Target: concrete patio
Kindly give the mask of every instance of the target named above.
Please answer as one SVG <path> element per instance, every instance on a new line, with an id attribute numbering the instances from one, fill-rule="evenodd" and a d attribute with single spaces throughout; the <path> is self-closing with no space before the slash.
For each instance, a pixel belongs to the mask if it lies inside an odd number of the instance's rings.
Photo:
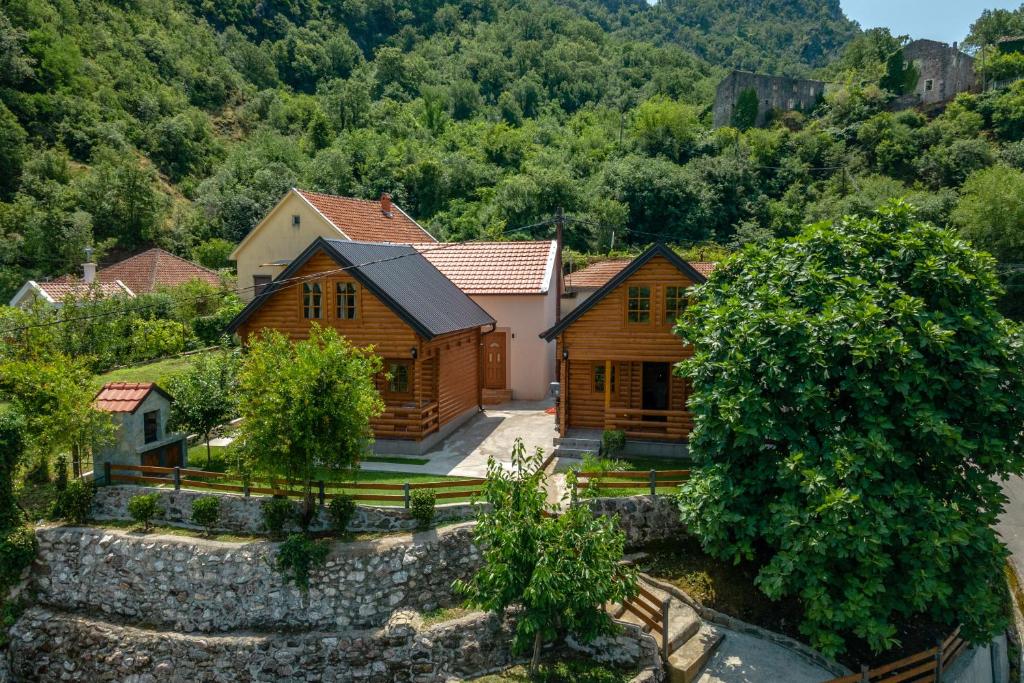
<path id="1" fill-rule="evenodd" d="M 435 449 L 419 457 L 429 459 L 428 463 L 419 465 L 379 462 L 362 462 L 361 469 L 371 471 L 391 471 L 424 474 L 475 477 L 485 477 L 488 458 L 493 456 L 500 462 L 509 463 L 514 442 L 517 437 L 522 437 L 529 452 L 542 447 L 546 454 L 551 452 L 556 434 L 554 416 L 544 412 L 553 402 L 512 401 L 504 404 L 488 407 L 454 432 Z"/>

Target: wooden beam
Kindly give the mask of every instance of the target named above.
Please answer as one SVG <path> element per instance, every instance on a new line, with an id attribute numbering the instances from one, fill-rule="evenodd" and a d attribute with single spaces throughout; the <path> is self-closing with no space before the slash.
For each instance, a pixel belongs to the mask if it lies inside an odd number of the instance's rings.
<path id="1" fill-rule="evenodd" d="M 605 407 L 606 411 L 610 406 L 611 392 L 612 374 L 612 362 L 609 360 L 605 360 L 604 393 Z"/>

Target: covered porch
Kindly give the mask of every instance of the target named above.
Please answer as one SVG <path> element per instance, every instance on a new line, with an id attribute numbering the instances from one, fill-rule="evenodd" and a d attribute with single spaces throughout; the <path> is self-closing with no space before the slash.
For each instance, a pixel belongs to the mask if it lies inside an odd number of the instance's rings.
<path id="1" fill-rule="evenodd" d="M 402 359 L 384 358 L 384 371 L 377 376 L 377 386 L 385 405 L 384 412 L 371 423 L 376 439 L 394 439 L 419 441 L 438 431 L 440 427 L 439 412 L 439 391 L 437 355 L 432 353 L 428 358 Z"/>

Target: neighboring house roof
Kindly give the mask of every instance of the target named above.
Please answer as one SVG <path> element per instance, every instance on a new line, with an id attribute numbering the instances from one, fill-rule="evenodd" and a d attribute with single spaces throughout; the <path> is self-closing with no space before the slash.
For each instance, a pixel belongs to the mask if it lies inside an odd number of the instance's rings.
<path id="1" fill-rule="evenodd" d="M 427 242 L 435 243 L 436 239 L 398 206 L 392 202 L 389 195 L 382 195 L 381 200 L 364 200 L 292 188 L 241 241 L 228 257 L 237 261 L 241 251 L 269 222 L 269 218 L 294 194 L 307 204 L 335 230 L 340 238 L 359 241 L 407 244 Z"/>
<path id="2" fill-rule="evenodd" d="M 551 341 L 567 327 L 593 307 L 612 291 L 654 257 L 660 255 L 667 259 L 678 269 L 695 283 L 704 283 L 707 278 L 689 263 L 680 257 L 664 243 L 656 243 L 642 254 L 634 259 L 610 279 L 604 285 L 550 329 L 540 334 L 541 338 Z"/>
<path id="3" fill-rule="evenodd" d="M 544 294 L 548 292 L 557 249 L 556 241 L 539 241 L 472 242 L 466 243 L 420 244 L 414 245 L 435 267 L 465 293 L 471 295 L 501 295 Z"/>
<path id="4" fill-rule="evenodd" d="M 193 280 L 200 280 L 219 287 L 221 280 L 217 272 L 199 265 L 158 248 L 153 248 L 99 270 L 96 276 L 99 281 L 104 282 L 120 280 L 130 287 L 136 294 L 153 292 L 160 287 L 171 287 L 187 283 Z"/>
<path id="5" fill-rule="evenodd" d="M 134 413 L 152 391 L 156 391 L 162 395 L 170 401 L 171 397 L 154 383 L 150 382 L 135 383 L 127 382 L 110 382 L 103 386 L 94 398 L 93 404 L 96 409 L 114 413 Z"/>
<path id="6" fill-rule="evenodd" d="M 583 289 L 595 289 L 604 285 L 630 263 L 632 259 L 610 259 L 594 263 L 581 270 L 574 273 L 570 273 L 565 276 L 565 287 L 567 291 Z M 689 262 L 689 265 L 706 278 L 711 274 L 716 266 L 716 262 Z"/>
<path id="7" fill-rule="evenodd" d="M 495 323 L 494 319 L 445 276 L 412 246 L 381 243 L 370 243 L 318 238 L 291 263 L 287 269 L 247 305 L 229 325 L 228 329 L 233 332 L 281 288 L 294 284 L 286 282 L 315 254 L 322 250 L 422 336 L 428 340 L 449 333 Z"/>
<path id="8" fill-rule="evenodd" d="M 60 306 L 66 298 L 70 296 L 80 299 L 125 295 L 134 298 L 134 292 L 119 279 L 112 282 L 95 282 L 90 285 L 80 280 L 65 276 L 56 280 L 44 282 L 27 281 L 10 300 L 9 305 L 13 307 L 21 304 L 31 292 L 51 305 Z"/>

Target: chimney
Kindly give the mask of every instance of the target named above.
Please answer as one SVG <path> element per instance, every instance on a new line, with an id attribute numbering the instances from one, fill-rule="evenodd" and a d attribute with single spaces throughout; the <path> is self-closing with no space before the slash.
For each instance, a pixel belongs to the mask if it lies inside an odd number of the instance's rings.
<path id="1" fill-rule="evenodd" d="M 384 191 L 381 195 L 380 200 L 381 210 L 384 216 L 388 217 L 392 217 L 392 210 L 391 195 Z"/>
<path id="2" fill-rule="evenodd" d="M 92 246 L 86 246 L 84 250 L 85 251 L 86 261 L 83 265 L 83 281 L 90 286 L 95 281 L 96 271 L 96 263 L 92 260 L 93 250 Z"/>

